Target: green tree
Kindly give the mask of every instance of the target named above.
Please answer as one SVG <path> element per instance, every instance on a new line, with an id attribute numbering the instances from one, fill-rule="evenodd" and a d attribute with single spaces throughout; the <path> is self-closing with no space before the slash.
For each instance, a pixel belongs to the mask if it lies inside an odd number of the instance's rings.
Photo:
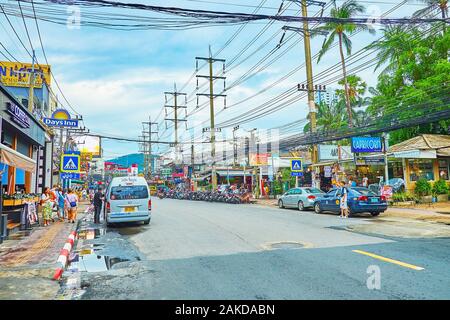
<path id="1" fill-rule="evenodd" d="M 349 35 L 359 31 L 368 31 L 373 34 L 376 31 L 371 27 L 364 24 L 360 24 L 349 22 L 330 22 L 316 29 L 329 33 L 324 41 L 318 57 L 318 63 L 325 53 L 329 51 L 337 36 L 338 39 L 339 50 L 341 61 L 345 91 L 345 99 L 348 117 L 349 121 L 348 122 L 349 127 L 353 127 L 352 115 L 352 111 L 348 88 L 347 77 L 343 47 L 345 47 L 347 55 L 351 55 L 352 43 L 349 37 Z M 358 14 L 362 13 L 365 11 L 364 7 L 354 0 L 348 0 L 339 7 L 337 7 L 334 1 L 334 8 L 331 9 L 330 14 L 331 18 L 346 19 L 351 18 Z"/>
<path id="2" fill-rule="evenodd" d="M 412 55 L 413 46 L 411 41 L 414 34 L 412 32 L 408 32 L 403 26 L 395 26 L 389 25 L 383 29 L 383 37 L 380 39 L 375 41 L 366 48 L 370 49 L 374 49 L 378 51 L 376 56 L 377 58 L 377 63 L 375 70 L 379 69 L 381 66 L 386 65 L 381 74 L 392 73 L 399 67 L 399 60 L 401 55 L 407 52 Z"/>
<path id="3" fill-rule="evenodd" d="M 375 95 L 372 99 L 370 105 L 367 109 L 370 115 L 377 117 L 381 125 L 408 121 L 410 119 L 418 119 L 428 117 L 430 113 L 448 109 L 450 105 L 449 85 L 450 81 L 450 62 L 445 58 L 445 54 L 450 48 L 450 34 L 447 30 L 443 35 L 439 32 L 433 31 L 425 33 L 417 28 L 412 28 L 408 31 L 412 34 L 408 44 L 411 48 L 399 53 L 396 65 L 390 73 L 384 74 L 379 77 Z M 394 144 L 411 138 L 417 135 L 426 133 L 447 134 L 450 125 L 450 121 L 447 119 L 409 127 L 391 132 L 390 143 Z M 436 24 L 432 29 L 436 29 L 440 24 Z"/>

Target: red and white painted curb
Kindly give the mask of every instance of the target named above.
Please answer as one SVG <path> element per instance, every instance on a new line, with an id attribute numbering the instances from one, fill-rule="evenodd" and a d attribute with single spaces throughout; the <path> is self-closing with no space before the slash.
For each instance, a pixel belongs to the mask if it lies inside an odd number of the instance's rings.
<path id="1" fill-rule="evenodd" d="M 69 257 L 69 255 L 73 247 L 77 235 L 76 231 L 72 231 L 74 232 L 71 232 L 62 250 L 61 251 L 57 261 L 60 265 L 56 270 L 53 277 L 53 280 L 59 280 L 61 277 L 67 265 Z"/>

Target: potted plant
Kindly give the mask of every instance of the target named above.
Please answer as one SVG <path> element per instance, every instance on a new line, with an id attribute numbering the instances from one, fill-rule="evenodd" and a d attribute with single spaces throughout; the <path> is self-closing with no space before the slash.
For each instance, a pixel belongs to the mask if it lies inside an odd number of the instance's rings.
<path id="1" fill-rule="evenodd" d="M 437 181 L 434 184 L 432 191 L 433 193 L 436 197 L 438 202 L 443 202 L 448 201 L 448 193 L 449 189 L 447 184 L 445 180 L 441 179 Z"/>
<path id="2" fill-rule="evenodd" d="M 417 199 L 415 195 L 411 193 L 407 192 L 396 192 L 398 193 L 394 193 L 392 197 L 393 204 L 396 206 L 407 206 L 414 205 L 417 201 Z"/>
<path id="3" fill-rule="evenodd" d="M 431 195 L 432 191 L 432 187 L 431 185 L 426 178 L 421 178 L 416 182 L 415 191 L 414 189 L 415 194 L 419 196 L 422 203 L 431 203 L 432 201 L 432 197 Z"/>

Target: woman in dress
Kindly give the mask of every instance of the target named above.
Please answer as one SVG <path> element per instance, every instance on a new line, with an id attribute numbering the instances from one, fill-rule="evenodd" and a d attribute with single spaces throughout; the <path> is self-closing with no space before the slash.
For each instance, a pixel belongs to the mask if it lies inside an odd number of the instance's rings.
<path id="1" fill-rule="evenodd" d="M 69 203 L 69 208 L 68 215 L 69 223 L 75 223 L 76 218 L 77 214 L 77 210 L 78 204 L 79 199 L 76 193 L 71 189 L 69 189 L 68 192 L 67 196 L 67 200 Z"/>
<path id="2" fill-rule="evenodd" d="M 41 197 L 41 201 L 42 209 L 43 216 L 44 226 L 48 226 L 49 225 L 51 220 L 52 220 L 52 215 L 53 203 L 51 200 L 50 193 L 50 189 L 49 187 L 45 187 L 44 192 Z"/>

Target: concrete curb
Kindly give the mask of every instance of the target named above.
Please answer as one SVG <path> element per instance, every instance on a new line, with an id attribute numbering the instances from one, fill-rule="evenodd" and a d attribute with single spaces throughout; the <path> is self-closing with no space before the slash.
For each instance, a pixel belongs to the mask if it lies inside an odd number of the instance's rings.
<path id="1" fill-rule="evenodd" d="M 53 278 L 53 280 L 59 280 L 61 277 L 66 267 L 68 262 L 68 258 L 71 251 L 74 246 L 75 241 L 77 237 L 77 231 L 72 231 L 63 247 L 57 260 L 57 262 L 59 266 L 55 271 Z"/>

